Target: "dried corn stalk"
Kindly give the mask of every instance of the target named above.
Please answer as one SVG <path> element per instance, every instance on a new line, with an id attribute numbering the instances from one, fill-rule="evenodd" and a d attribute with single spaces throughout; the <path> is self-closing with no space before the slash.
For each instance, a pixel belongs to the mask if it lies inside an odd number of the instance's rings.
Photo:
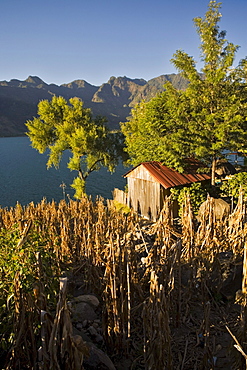
<path id="1" fill-rule="evenodd" d="M 88 354 L 88 350 L 81 337 L 77 336 L 73 336 L 72 331 L 72 326 L 69 313 L 66 302 L 67 278 L 60 278 L 60 285 L 59 300 L 57 304 L 56 313 L 52 329 L 50 336 L 48 349 L 49 359 L 49 368 L 46 369 L 59 370 L 61 369 L 66 370 L 79 370 L 83 369 L 83 359 L 85 354 Z"/>
<path id="2" fill-rule="evenodd" d="M 153 270 L 150 277 L 150 295 L 148 299 L 144 304 L 142 318 L 143 318 L 144 338 L 144 356 L 145 368 L 149 370 L 164 369 L 173 369 L 172 364 L 171 337 L 169 323 L 169 301 L 165 295 L 163 285 L 159 284 L 158 277 Z"/>

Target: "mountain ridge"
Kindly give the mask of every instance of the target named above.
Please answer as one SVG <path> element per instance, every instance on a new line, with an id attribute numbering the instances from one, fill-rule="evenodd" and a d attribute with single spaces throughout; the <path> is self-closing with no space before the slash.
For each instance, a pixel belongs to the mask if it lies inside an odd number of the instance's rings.
<path id="1" fill-rule="evenodd" d="M 165 74 L 148 80 L 136 78 L 132 79 L 125 76 L 121 77 L 111 76 L 107 82 L 99 86 L 93 85 L 82 79 L 78 79 L 71 82 L 60 85 L 46 83 L 38 76 L 29 76 L 23 81 L 15 79 L 0 81 L 0 136 L 21 136 L 25 134 L 26 130 L 25 122 L 37 115 L 37 105 L 40 100 L 48 99 L 49 100 L 55 95 L 63 96 L 67 100 L 75 96 L 83 100 L 85 107 L 91 108 L 94 116 L 101 115 L 106 117 L 108 121 L 108 126 L 112 129 L 119 129 L 119 122 L 124 122 L 130 114 L 133 107 L 143 99 L 148 101 L 158 93 L 164 90 L 164 83 L 170 81 L 177 89 L 185 89 L 188 83 L 180 74 Z"/>

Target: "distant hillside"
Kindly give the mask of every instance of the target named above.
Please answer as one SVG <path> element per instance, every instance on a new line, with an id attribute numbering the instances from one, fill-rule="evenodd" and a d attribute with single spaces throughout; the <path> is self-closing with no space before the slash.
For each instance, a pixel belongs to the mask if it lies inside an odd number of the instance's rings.
<path id="1" fill-rule="evenodd" d="M 130 114 L 131 108 L 143 99 L 148 101 L 160 91 L 164 90 L 163 86 L 166 81 L 171 81 L 174 86 L 179 89 L 185 89 L 187 85 L 187 81 L 178 74 L 171 74 L 157 77 L 147 81 L 143 79 L 132 79 L 125 77 L 111 77 L 108 82 L 98 86 L 94 86 L 83 80 L 76 80 L 70 83 L 61 85 L 47 84 L 38 77 L 30 76 L 24 81 L 13 79 L 9 81 L 0 81 L 0 136 L 15 136 L 24 135 L 26 128 L 25 123 L 28 119 L 32 119 L 36 115 L 38 102 L 43 99 L 51 99 L 53 95 L 62 96 L 67 99 L 75 96 L 81 98 L 84 102 L 86 107 L 91 108 L 94 115 L 101 115 L 107 117 L 109 127 L 113 129 L 119 128 L 119 122 L 124 122 Z"/>

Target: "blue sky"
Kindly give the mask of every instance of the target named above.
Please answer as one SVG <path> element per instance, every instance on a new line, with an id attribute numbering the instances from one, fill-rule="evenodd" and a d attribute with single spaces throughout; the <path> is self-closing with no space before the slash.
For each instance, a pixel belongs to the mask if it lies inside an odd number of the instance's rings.
<path id="1" fill-rule="evenodd" d="M 0 0 L 0 81 L 14 79 L 24 80 L 30 75 L 38 76 L 47 83 L 54 83 L 59 85 L 79 79 L 83 79 L 92 84 L 98 86 L 108 81 L 111 76 L 126 76 L 132 78 L 143 78 L 147 80 L 164 74 L 177 72 L 170 62 L 173 54 L 177 49 L 182 49 L 198 61 L 200 60 L 200 53 L 199 49 L 200 41 L 193 24 L 193 17 L 203 16 L 207 10 L 208 0 L 74 0 Z M 240 46 L 236 59 L 237 62 L 247 55 L 247 0 L 222 0 L 220 28 L 227 31 L 226 39 Z"/>

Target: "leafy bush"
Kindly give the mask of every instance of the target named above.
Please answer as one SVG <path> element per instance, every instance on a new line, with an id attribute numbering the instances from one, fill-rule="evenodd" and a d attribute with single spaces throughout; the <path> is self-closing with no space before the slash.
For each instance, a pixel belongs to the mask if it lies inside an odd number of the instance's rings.
<path id="1" fill-rule="evenodd" d="M 116 211 L 125 215 L 127 215 L 131 212 L 130 208 L 126 205 L 123 204 L 119 202 L 114 200 L 113 203 L 116 210 Z"/>
<path id="2" fill-rule="evenodd" d="M 76 177 L 73 181 L 71 187 L 75 189 L 75 192 L 74 197 L 77 199 L 81 199 L 82 197 L 86 195 L 85 186 L 85 181 L 80 178 L 81 177 Z"/>
<path id="3" fill-rule="evenodd" d="M 57 291 L 58 291 L 58 278 L 60 271 L 56 258 L 55 253 L 47 248 L 47 241 L 34 231 L 31 231 L 25 243 L 19 246 L 19 242 L 21 235 L 17 225 L 8 230 L 4 228 L 0 229 L 0 322 L 1 331 L 0 336 L 0 360 L 4 352 L 9 350 L 13 342 L 14 338 L 13 325 L 18 297 L 16 296 L 15 287 L 15 281 L 18 280 L 20 288 L 24 296 L 27 297 L 30 307 L 30 311 L 34 311 L 35 303 L 34 288 L 42 284 L 44 292 L 49 299 L 49 306 L 53 308 L 55 307 Z M 45 273 L 40 274 L 37 258 L 37 253 L 39 253 Z M 35 319 L 32 323 L 34 332 L 40 331 L 40 321 L 35 322 Z"/>
<path id="4" fill-rule="evenodd" d="M 223 182 L 220 188 L 224 195 L 228 196 L 232 196 L 237 199 L 239 195 L 240 187 L 242 188 L 246 195 L 247 193 L 247 172 L 241 172 L 234 175 L 233 175 L 228 179 Z"/>
<path id="5" fill-rule="evenodd" d="M 200 206 L 206 199 L 207 197 L 207 188 L 203 187 L 201 183 L 193 183 L 191 186 L 187 187 L 180 187 L 171 189 L 172 198 L 177 200 L 179 205 L 179 216 L 181 216 L 181 213 L 182 205 L 185 201 L 186 196 L 189 194 L 193 210 L 195 214 L 197 214 Z"/>

